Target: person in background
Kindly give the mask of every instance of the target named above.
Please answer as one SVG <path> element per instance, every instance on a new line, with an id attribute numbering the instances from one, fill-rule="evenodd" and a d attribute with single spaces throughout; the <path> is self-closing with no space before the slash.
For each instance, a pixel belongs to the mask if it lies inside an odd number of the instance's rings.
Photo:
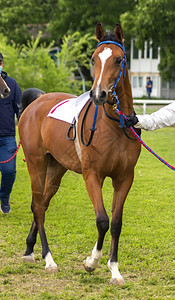
<path id="1" fill-rule="evenodd" d="M 10 161 L 6 163 L 1 163 L 11 158 L 15 152 L 17 148 L 15 136 L 15 114 L 18 119 L 19 117 L 19 103 L 21 95 L 21 90 L 15 79 L 8 76 L 6 72 L 1 71 L 1 75 L 4 80 L 7 84 L 10 89 L 10 95 L 6 98 L 0 99 L 0 114 L 1 112 L 0 119 L 0 167 L 1 177 L 0 194 L 0 198 L 1 204 L 0 209 L 2 213 L 7 214 L 10 212 L 10 204 L 9 200 L 12 189 L 16 176 L 16 156 Z M 4 61 L 2 53 L 0 53 L 0 67 L 2 71 L 4 65 Z"/>
<path id="2" fill-rule="evenodd" d="M 152 85 L 152 81 L 150 77 L 148 77 L 147 80 L 146 88 L 147 90 L 148 99 L 151 99 Z"/>
<path id="3" fill-rule="evenodd" d="M 148 114 L 142 115 L 127 116 L 125 120 L 125 126 L 128 127 L 133 126 L 136 128 L 138 128 L 148 130 L 154 130 L 159 129 L 163 127 L 167 127 L 175 125 L 175 101 L 170 104 L 165 106 L 157 111 L 149 115 Z"/>

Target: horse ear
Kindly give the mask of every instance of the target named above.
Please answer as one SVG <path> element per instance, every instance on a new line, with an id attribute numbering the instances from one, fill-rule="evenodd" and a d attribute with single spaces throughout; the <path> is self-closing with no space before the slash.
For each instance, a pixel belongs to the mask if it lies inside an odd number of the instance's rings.
<path id="1" fill-rule="evenodd" d="M 124 44 L 124 36 L 122 28 L 119 24 L 117 24 L 114 31 L 115 32 L 115 36 L 117 40 L 118 41 L 123 44 Z"/>
<path id="2" fill-rule="evenodd" d="M 102 40 L 105 35 L 105 33 L 101 23 L 98 23 L 96 26 L 96 37 L 99 42 Z"/>

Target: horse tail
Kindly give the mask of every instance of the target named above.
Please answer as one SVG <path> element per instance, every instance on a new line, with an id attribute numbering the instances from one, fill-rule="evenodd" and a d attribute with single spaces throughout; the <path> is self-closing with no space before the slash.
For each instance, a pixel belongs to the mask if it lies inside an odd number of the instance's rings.
<path id="1" fill-rule="evenodd" d="M 20 100 L 19 109 L 19 117 L 25 109 L 29 104 L 35 100 L 40 96 L 44 94 L 45 94 L 45 92 L 37 88 L 29 88 L 25 90 L 24 91 L 21 96 Z"/>

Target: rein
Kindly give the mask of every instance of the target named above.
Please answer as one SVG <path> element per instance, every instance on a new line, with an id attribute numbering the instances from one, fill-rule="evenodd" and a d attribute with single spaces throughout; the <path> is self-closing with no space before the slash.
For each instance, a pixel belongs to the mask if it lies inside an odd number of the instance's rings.
<path id="1" fill-rule="evenodd" d="M 82 120 L 81 129 L 81 141 L 84 147 L 85 145 L 86 147 L 90 145 L 93 138 L 94 133 L 96 130 L 95 126 L 97 117 L 98 110 L 98 106 L 96 105 L 94 116 L 93 124 L 91 129 L 90 130 L 91 132 L 89 140 L 87 144 L 85 144 L 83 136 L 83 132 L 84 122 L 89 109 L 92 103 L 92 101 L 90 101 L 88 105 Z"/>
<path id="2" fill-rule="evenodd" d="M 124 67 L 124 72 L 122 84 L 123 82 L 125 77 L 126 71 L 126 59 L 125 50 L 124 46 L 123 46 L 117 42 L 113 41 L 102 41 L 96 46 L 98 47 L 103 44 L 115 44 L 121 48 L 123 50 L 124 54 L 121 67 L 120 72 L 113 86 L 111 87 L 110 92 L 112 92 L 112 98 L 115 99 L 116 103 L 111 103 L 108 99 L 107 102 L 108 104 L 113 106 L 114 111 L 115 110 L 119 117 L 119 119 L 114 118 L 107 114 L 106 109 L 105 111 L 105 106 L 103 105 L 104 112 L 106 116 L 110 119 L 114 121 L 120 122 L 121 127 L 123 131 L 128 138 L 134 140 L 128 136 L 125 129 L 124 120 L 127 117 L 120 111 L 119 104 L 119 100 L 117 95 L 115 89 L 121 77 L 123 69 Z M 145 144 L 138 134 L 135 131 L 132 126 L 128 127 L 135 137 L 134 141 L 135 140 L 137 139 L 141 144 L 143 146 L 164 164 L 170 168 L 171 170 L 175 171 L 175 167 L 174 167 L 168 163 L 158 155 L 149 147 Z M 95 126 L 96 119 L 97 117 L 98 107 L 96 104 L 96 109 L 95 111 L 93 125 L 91 129 L 91 134 L 89 140 L 87 144 L 84 143 L 83 136 L 83 125 L 88 111 L 92 102 L 90 102 L 87 108 L 82 121 L 81 130 L 81 141 L 84 146 L 89 146 L 92 140 L 94 133 L 96 129 Z"/>
<path id="3" fill-rule="evenodd" d="M 140 137 L 135 131 L 132 126 L 128 128 L 130 129 L 130 130 L 136 138 L 141 144 L 143 146 L 151 153 L 157 158 L 164 164 L 172 170 L 175 171 L 175 167 L 174 167 L 167 162 L 154 152 L 151 148 L 146 145 Z M 126 117 L 120 110 L 116 110 L 116 112 L 120 115 L 122 115 L 125 120 L 126 118 Z"/>

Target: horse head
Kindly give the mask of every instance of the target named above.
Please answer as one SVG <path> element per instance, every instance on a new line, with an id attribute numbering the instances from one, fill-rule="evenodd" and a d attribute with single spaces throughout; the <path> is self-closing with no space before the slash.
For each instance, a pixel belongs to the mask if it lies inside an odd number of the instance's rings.
<path id="1" fill-rule="evenodd" d="M 123 65 L 125 60 L 125 53 L 124 44 L 123 31 L 120 25 L 116 25 L 114 32 L 114 34 L 109 33 L 105 34 L 104 30 L 100 22 L 96 27 L 96 37 L 99 42 L 95 51 L 92 56 L 92 64 L 94 65 L 93 72 L 94 81 L 90 93 L 91 98 L 96 105 L 103 105 L 107 100 L 109 91 L 113 88 L 115 84 L 119 86 L 122 82 L 120 78 L 124 71 Z"/>

